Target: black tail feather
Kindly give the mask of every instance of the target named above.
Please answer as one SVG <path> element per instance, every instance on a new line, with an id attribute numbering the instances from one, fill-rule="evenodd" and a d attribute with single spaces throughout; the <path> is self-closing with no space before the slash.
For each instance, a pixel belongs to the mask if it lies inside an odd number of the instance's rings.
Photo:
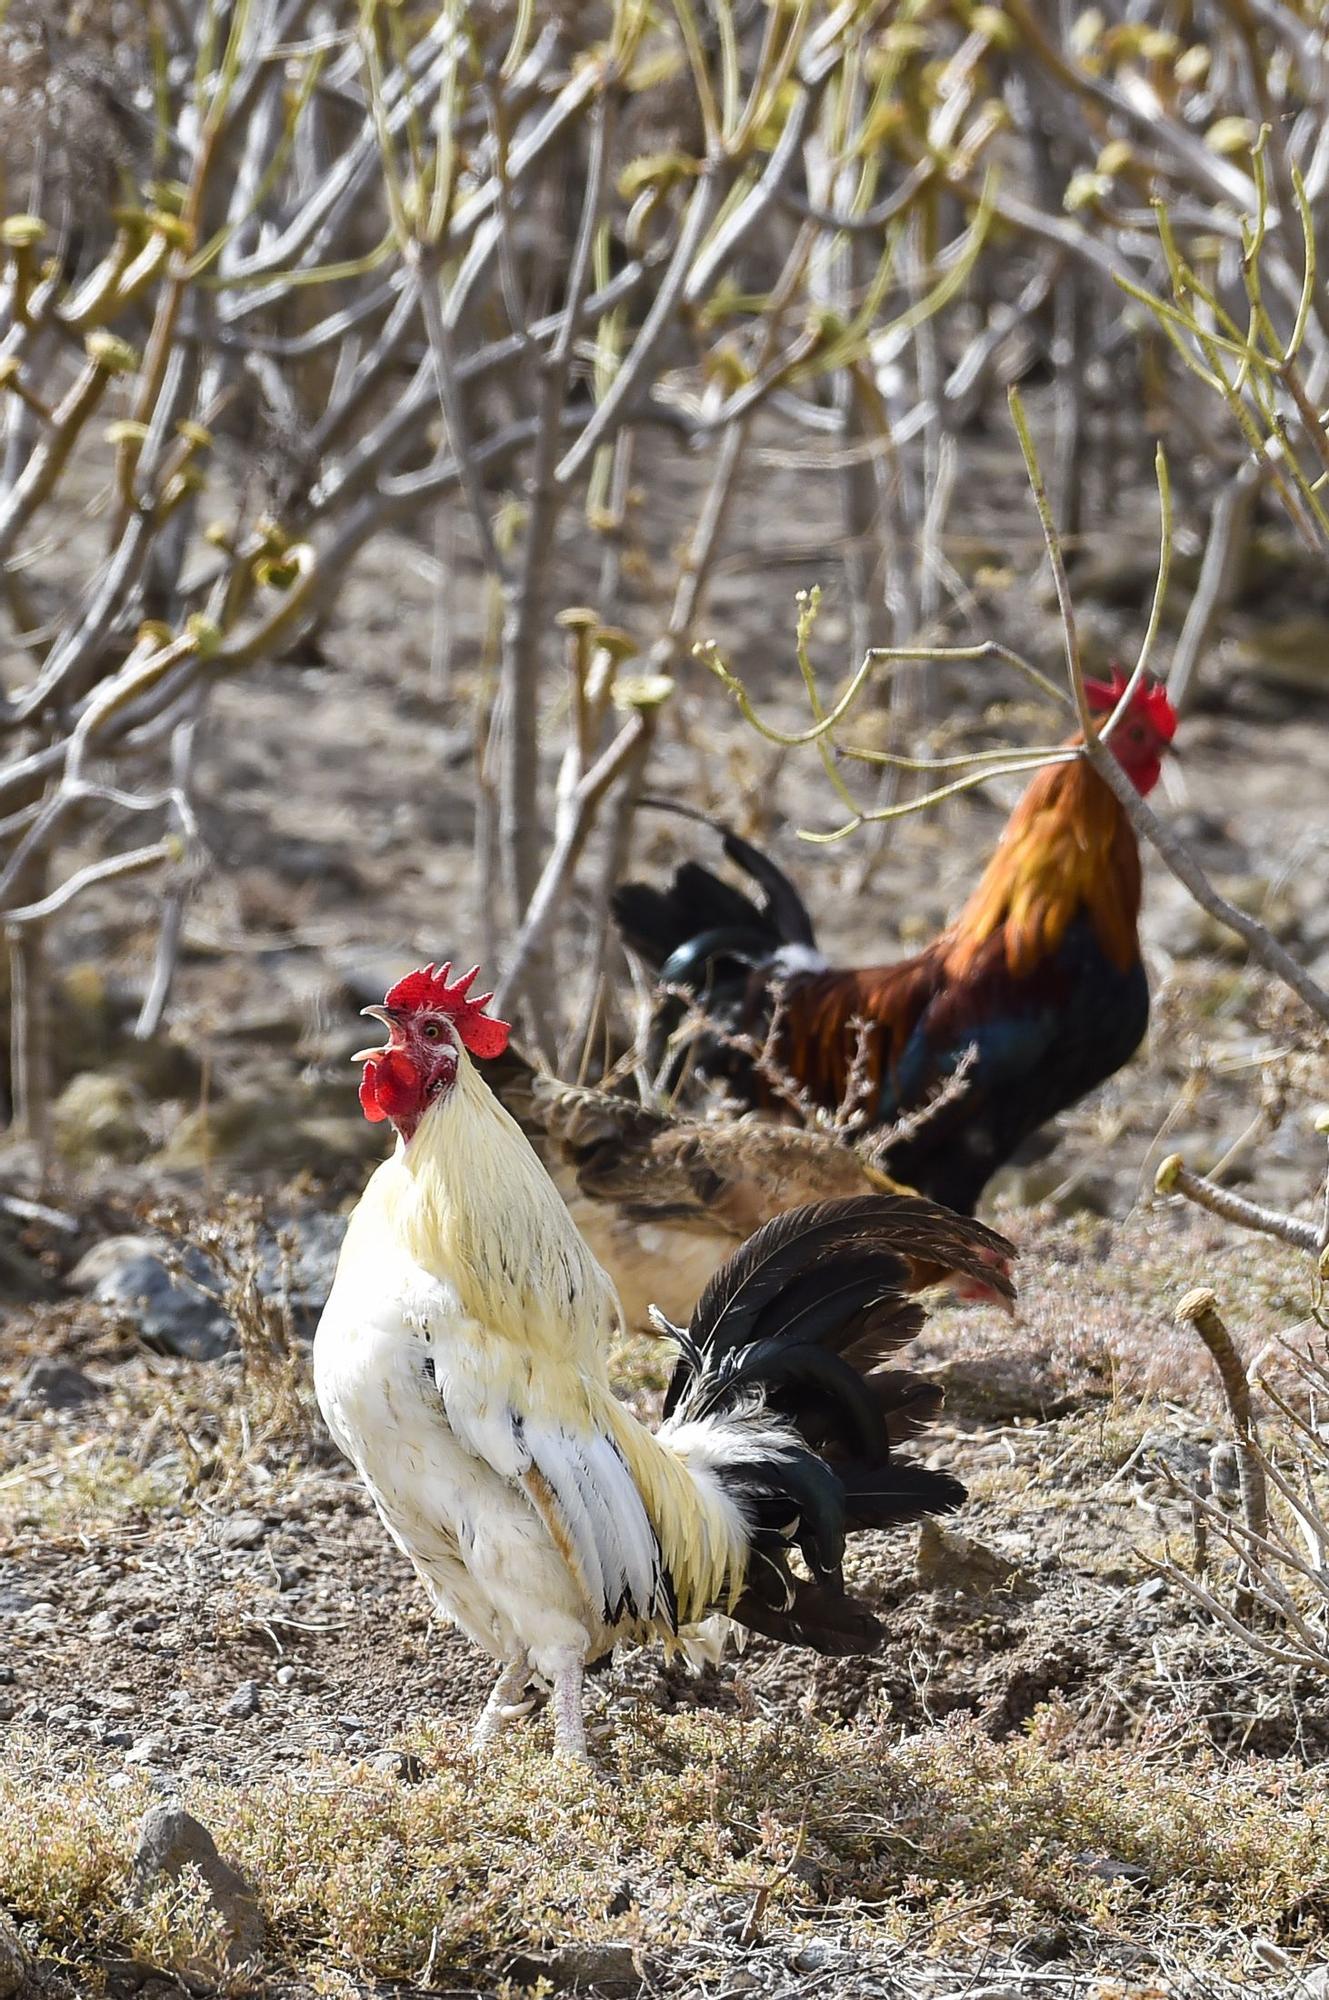
<path id="1" fill-rule="evenodd" d="M 725 855 L 764 891 L 763 915 L 774 928 L 782 944 L 802 944 L 815 949 L 815 932 L 812 919 L 796 887 L 771 858 L 728 828 L 718 826 Z"/>
<path id="2" fill-rule="evenodd" d="M 767 1414 L 783 1418 L 799 1442 L 776 1443 L 717 1468 L 749 1521 L 752 1539 L 748 1576 L 734 1617 L 765 1635 L 835 1654 L 871 1650 L 885 1634 L 867 1607 L 846 1593 L 840 1569 L 845 1537 L 959 1507 L 966 1491 L 952 1475 L 900 1458 L 894 1447 L 921 1429 L 941 1402 L 935 1383 L 882 1362 L 922 1325 L 923 1310 L 901 1290 L 909 1277 L 909 1240 L 937 1212 L 929 1201 L 874 1194 L 792 1211 L 766 1224 L 709 1283 L 680 1342 L 681 1355 L 665 1404 L 678 1422 L 752 1411 L 754 1394 Z M 952 1217 L 946 1226 L 971 1249 L 987 1247 L 983 1226 Z M 791 1567 L 796 1551 L 808 1574 Z"/>
<path id="3" fill-rule="evenodd" d="M 680 866 L 667 890 L 643 883 L 623 883 L 613 891 L 611 907 L 623 940 L 657 971 L 697 939 L 715 938 L 721 956 L 728 947 L 727 939 L 768 956 L 780 942 L 765 921 L 761 909 L 749 898 L 693 861 Z"/>
<path id="4" fill-rule="evenodd" d="M 658 972 L 672 963 L 671 978 L 699 987 L 732 977 L 724 959 L 735 955 L 740 965 L 765 964 L 782 945 L 816 946 L 812 919 L 793 883 L 770 858 L 723 823 L 678 802 L 649 797 L 642 804 L 700 822 L 719 836 L 724 854 L 762 893 L 761 905 L 693 860 L 680 865 L 666 891 L 640 883 L 624 883 L 613 892 L 613 914 L 624 941 Z"/>
<path id="5" fill-rule="evenodd" d="M 894 1457 L 885 1466 L 865 1463 L 836 1465 L 846 1497 L 846 1532 L 884 1528 L 917 1518 L 920 1514 L 949 1513 L 963 1504 L 967 1491 L 960 1481 L 946 1472 Z"/>
<path id="6" fill-rule="evenodd" d="M 888 1443 L 883 1417 L 869 1391 L 869 1383 L 838 1355 L 824 1348 L 809 1346 L 792 1347 L 771 1339 L 744 1350 L 737 1364 L 727 1369 L 716 1393 L 729 1398 L 742 1387 L 760 1389 L 768 1406 L 798 1424 L 799 1433 L 820 1452 L 879 1453 Z"/>
<path id="7" fill-rule="evenodd" d="M 875 1295 L 863 1301 L 862 1311 L 902 1292 L 908 1277 L 907 1255 L 914 1210 L 933 1212 L 932 1203 L 885 1194 L 850 1198 L 791 1210 L 767 1223 L 710 1279 L 692 1316 L 690 1331 L 695 1343 L 718 1353 L 744 1345 L 759 1335 L 766 1309 L 788 1296 L 796 1280 L 809 1276 L 825 1287 L 832 1273 L 837 1281 L 847 1257 L 873 1271 Z M 861 1322 L 854 1330 L 856 1337 L 864 1332 Z"/>
<path id="8" fill-rule="evenodd" d="M 794 1576 L 782 1582 L 784 1601 L 778 1604 L 769 1601 L 755 1588 L 748 1589 L 733 1610 L 735 1619 L 748 1628 L 781 1643 L 802 1646 L 830 1657 L 845 1657 L 878 1650 L 886 1636 L 886 1629 L 861 1601 L 847 1594 L 842 1586 Z"/>
<path id="9" fill-rule="evenodd" d="M 918 1435 L 938 1413 L 943 1400 L 943 1393 L 939 1385 L 906 1369 L 879 1368 L 874 1368 L 863 1378 L 880 1411 L 890 1445 L 896 1446 Z M 851 1354 L 844 1359 L 852 1361 Z"/>

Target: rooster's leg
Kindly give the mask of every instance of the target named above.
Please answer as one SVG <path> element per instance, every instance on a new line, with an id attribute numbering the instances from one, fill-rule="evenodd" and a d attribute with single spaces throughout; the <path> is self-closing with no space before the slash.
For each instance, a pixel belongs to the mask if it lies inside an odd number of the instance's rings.
<path id="1" fill-rule="evenodd" d="M 586 1734 L 582 1706 L 583 1662 L 581 1656 L 562 1654 L 553 1670 L 551 1704 L 553 1714 L 556 1757 L 566 1762 L 587 1762 Z"/>
<path id="2" fill-rule="evenodd" d="M 529 1704 L 520 1704 L 520 1698 L 526 1691 L 530 1677 L 529 1661 L 523 1656 L 517 1660 L 505 1664 L 477 1722 L 473 1734 L 473 1746 L 477 1751 L 486 1747 L 506 1724 L 520 1719 L 529 1712 Z"/>

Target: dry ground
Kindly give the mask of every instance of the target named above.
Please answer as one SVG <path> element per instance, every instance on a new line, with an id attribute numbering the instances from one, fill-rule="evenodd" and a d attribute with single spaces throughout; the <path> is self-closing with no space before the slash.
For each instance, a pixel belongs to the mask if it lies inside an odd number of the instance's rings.
<path id="1" fill-rule="evenodd" d="M 0 1359 L 0 1902 L 21 1920 L 53 1994 L 134 1989 L 149 1967 L 187 1966 L 207 1925 L 190 1899 L 130 1901 L 135 1830 L 152 1800 L 180 1794 L 257 1886 L 269 1929 L 263 1974 L 275 1996 L 584 1985 L 656 1995 L 1112 1996 L 1250 1991 L 1310 1996 L 1329 1947 L 1329 1691 L 1255 1660 L 1150 1573 L 1147 1557 L 1190 1551 L 1190 1518 L 1159 1469 L 1203 1482 L 1222 1425 L 1206 1358 L 1171 1323 L 1176 1296 L 1200 1278 L 1215 1285 L 1246 1348 L 1308 1334 L 1305 1262 L 1148 1196 L 1157 1159 L 1176 1145 L 1278 1200 L 1306 1206 L 1323 1164 L 1306 1108 L 1329 1088 L 1293 1017 L 1155 865 L 1144 932 L 1156 1003 L 1147 1055 L 1066 1123 L 1053 1160 L 1009 1177 L 994 1215 L 1021 1243 L 1021 1319 L 943 1311 L 919 1344 L 949 1383 L 946 1422 L 927 1444 L 972 1490 L 955 1529 L 981 1547 L 916 1555 L 912 1534 L 858 1557 L 860 1579 L 890 1615 L 880 1658 L 837 1665 L 765 1647 L 695 1680 L 645 1654 L 620 1662 L 594 1689 L 600 1768 L 587 1778 L 554 1770 L 541 1716 L 481 1769 L 465 1748 L 484 1675 L 464 1644 L 429 1624 L 410 1575 L 317 1432 L 301 1350 L 193 1364 L 149 1353 L 134 1323 L 67 1295 L 75 1257 L 169 1192 L 196 1218 L 240 1184 L 298 1214 L 345 1203 L 380 1141 L 355 1115 L 345 1063 L 367 991 L 420 956 L 467 956 L 476 933 L 468 717 L 485 617 L 459 524 L 442 607 L 421 549 L 402 539 L 353 579 L 318 660 L 275 665 L 218 695 L 200 800 L 219 863 L 192 905 L 171 1038 L 147 1056 L 126 1041 L 155 911 L 125 895 L 80 907 L 61 937 L 60 1070 L 128 1081 L 127 1136 L 108 1165 L 71 1112 L 53 1201 L 73 1230 L 7 1218 L 0 1261 L 13 1290 Z M 1164 801 L 1216 872 L 1326 972 L 1329 728 L 1315 678 L 1296 685 L 1259 638 L 1275 614 L 1255 585 L 1227 635 L 1223 695 L 1187 722 L 1181 787 Z M 793 826 L 830 824 L 834 807 L 815 769 L 755 747 L 699 672 L 684 685 L 653 782 L 772 837 L 836 950 L 888 958 L 940 921 L 972 879 L 1011 801 L 1001 787 L 899 831 L 864 889 L 861 853 L 798 844 Z M 707 623 L 786 723 L 794 588 L 829 585 L 816 643 L 831 680 L 842 661 L 845 615 L 824 552 L 835 526 L 777 437 L 764 437 Z M 950 552 L 975 583 L 972 625 L 1054 658 L 1008 454 L 973 440 L 974 494 Z M 1148 515 L 1106 536 L 1081 577 L 1090 649 L 1126 648 L 1147 595 Z M 652 511 L 626 617 L 648 638 L 696 498 L 688 466 L 667 455 L 650 472 Z M 36 1354 L 76 1365 L 95 1393 L 68 1411 L 14 1397 Z M 571 538 L 561 557 L 560 602 L 593 597 L 594 567 Z M 659 1381 L 659 1357 L 631 1343 L 622 1370 L 645 1410 Z M 652 867 L 679 850 L 679 829 L 643 819 L 638 851 Z M 1024 711 L 982 719 L 971 695 L 959 736 L 1040 726 Z M 2 1186 L 22 1190 L 28 1163 L 17 1150 L 0 1164 Z M 1319 579 L 1293 580 L 1314 617 Z"/>
<path id="2" fill-rule="evenodd" d="M 95 1385 L 95 1396 L 69 1411 L 10 1406 L 0 1480 L 5 1630 L 0 1876 L 31 1937 L 82 1984 L 122 1960 L 180 1964 L 194 1951 L 188 1911 L 130 1908 L 126 1888 L 137 1823 L 154 1798 L 180 1795 L 259 1887 L 270 1926 L 270 1971 L 278 1991 L 370 1992 L 375 1976 L 444 1987 L 464 1980 L 627 1972 L 632 1948 L 669 1993 L 839 1991 L 813 1972 L 853 1969 L 854 1992 L 952 1993 L 982 1965 L 1001 1992 L 1042 1994 L 1092 1972 L 1127 1992 L 1168 1991 L 1185 1969 L 1221 1992 L 1253 1983 L 1276 1992 L 1322 1957 L 1329 1907 L 1323 1836 L 1329 1704 L 1323 1685 L 1260 1665 L 1148 1572 L 1146 1556 L 1190 1550 L 1189 1510 L 1168 1491 L 1162 1465 L 1202 1482 L 1221 1424 L 1205 1368 L 1176 1343 L 1160 1301 L 1197 1269 L 1260 1316 L 1297 1297 L 1297 1262 L 1168 1211 L 1132 1217 L 1103 1262 L 1103 1222 L 1022 1219 L 1026 1301 L 1017 1327 L 986 1311 L 941 1312 L 923 1340 L 952 1385 L 934 1453 L 968 1480 L 972 1500 L 951 1528 L 979 1545 L 916 1554 L 912 1532 L 858 1556 L 856 1575 L 887 1614 L 889 1644 L 871 1661 L 824 1662 L 755 1643 L 743 1658 L 695 1678 L 647 1653 L 623 1659 L 594 1689 L 598 1774 L 572 1778 L 551 1764 L 541 1716 L 478 1768 L 466 1746 L 486 1674 L 463 1640 L 431 1626 L 410 1572 L 319 1437 L 302 1377 L 156 1357 L 98 1308 L 37 1310 L 11 1344 L 10 1384 L 34 1352 L 60 1352 Z"/>

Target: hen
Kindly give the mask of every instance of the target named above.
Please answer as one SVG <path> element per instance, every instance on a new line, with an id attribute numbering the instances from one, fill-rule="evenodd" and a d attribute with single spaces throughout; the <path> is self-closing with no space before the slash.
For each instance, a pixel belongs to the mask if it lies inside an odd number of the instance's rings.
<path id="1" fill-rule="evenodd" d="M 658 1054 L 684 1011 L 677 989 L 691 994 L 718 1031 L 693 1045 L 698 1066 L 752 1106 L 770 1105 L 770 1083 L 733 1038 L 766 1034 L 779 997 L 778 1063 L 822 1106 L 843 1102 L 862 1035 L 873 1121 L 884 1127 L 930 1102 L 969 1056 L 962 1089 L 886 1152 L 891 1174 L 960 1212 L 971 1213 L 989 1179 L 1037 1129 L 1123 1067 L 1144 1037 L 1150 996 L 1137 938 L 1142 882 L 1138 844 L 1124 808 L 1083 758 L 1043 768 L 1020 799 L 976 888 L 957 918 L 923 951 L 896 964 L 832 969 L 817 950 L 811 919 L 793 887 L 769 859 L 730 832 L 723 833 L 725 852 L 764 892 L 761 904 L 690 861 L 679 868 L 667 890 L 630 882 L 616 891 L 613 910 L 623 939 L 673 992 L 657 1010 Z M 1177 723 L 1164 690 L 1142 683 L 1109 743 L 1142 796 L 1154 787 Z M 1106 714 L 1126 690 L 1119 673 L 1110 683 L 1088 683 L 1091 708 Z"/>
<path id="2" fill-rule="evenodd" d="M 884 1194 L 797 1210 L 765 1226 L 707 1286 L 685 1329 L 669 1328 L 680 1349 L 660 1428 L 652 1433 L 611 1392 L 605 1354 L 618 1317 L 617 1298 L 524 1135 L 482 1081 L 471 1058 L 499 1055 L 509 1032 L 469 992 L 474 977 L 426 968 L 398 983 L 371 1013 L 388 1028 L 387 1046 L 364 1052 L 360 1098 L 367 1117 L 392 1121 L 398 1141 L 353 1212 L 314 1347 L 315 1388 L 326 1422 L 440 1610 L 501 1666 L 479 1729 L 483 1741 L 507 1718 L 537 1675 L 550 1686 L 557 1751 L 583 1756 L 582 1671 L 624 1639 L 684 1646 L 717 1614 L 773 1637 L 833 1654 L 874 1649 L 885 1635 L 872 1610 L 846 1587 L 841 1566 L 847 1537 L 956 1507 L 964 1494 L 955 1478 L 902 1457 L 897 1448 L 937 1407 L 932 1385 L 887 1363 L 923 1321 L 922 1309 L 904 1294 L 912 1254 L 926 1251 L 932 1204 Z M 982 1248 L 988 1232 L 957 1222 L 950 1226 Z"/>
<path id="3" fill-rule="evenodd" d="M 559 1189 L 579 1229 L 614 1281 L 628 1325 L 645 1327 L 652 1304 L 673 1318 L 686 1317 L 698 1293 L 733 1249 L 773 1217 L 809 1203 L 874 1193 L 908 1194 L 840 1134 L 776 1122 L 759 1114 L 694 1116 L 650 1107 L 613 1089 L 568 1083 L 535 1068 L 512 1044 L 501 1061 L 486 1066 L 485 1079 L 521 1125 Z M 928 1254 L 910 1258 L 910 1291 L 944 1284 L 955 1296 L 1009 1307 L 1011 1245 L 994 1231 L 976 1239 L 972 1223 L 952 1230 L 952 1216 L 938 1205 L 927 1221 Z"/>

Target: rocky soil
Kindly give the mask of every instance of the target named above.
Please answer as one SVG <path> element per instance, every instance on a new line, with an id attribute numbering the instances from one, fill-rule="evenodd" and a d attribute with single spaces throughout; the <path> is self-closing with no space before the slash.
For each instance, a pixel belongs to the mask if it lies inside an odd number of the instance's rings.
<path id="1" fill-rule="evenodd" d="M 1312 1214 L 1324 1156 L 1310 1112 L 1329 1097 L 1329 1064 L 1299 1014 L 1151 861 L 1144 936 L 1156 1007 L 1149 1048 L 1129 1071 L 1063 1120 L 1056 1149 L 995 1189 L 994 1218 L 1021 1243 L 1021 1316 L 942 1310 L 918 1350 L 948 1381 L 947 1417 L 928 1447 L 969 1481 L 971 1502 L 942 1539 L 903 1537 L 858 1562 L 891 1636 L 870 1662 L 818 1662 L 759 1643 L 697 1679 L 646 1654 L 619 1662 L 594 1692 L 601 1776 L 559 1791 L 538 1715 L 495 1776 L 470 1764 L 463 1744 L 486 1674 L 462 1641 L 440 1630 L 311 1412 L 305 1344 L 328 1286 L 344 1213 L 382 1144 L 357 1113 L 347 1057 L 363 1036 L 357 1010 L 421 957 L 479 956 L 470 753 L 485 610 L 459 523 L 445 601 L 421 546 L 406 538 L 352 579 L 320 651 L 219 690 L 200 779 L 201 809 L 217 864 L 193 897 L 170 1026 L 152 1045 L 133 1041 L 157 909 L 127 890 L 79 905 L 59 937 L 57 1174 L 38 1191 L 23 1147 L 0 1156 L 0 1801 L 0 1897 L 20 1929 L 0 1936 L 0 1991 L 151 1990 L 154 1966 L 199 1984 L 237 1982 L 231 1931 L 219 1939 L 136 1859 L 145 1813 L 183 1799 L 255 1891 L 273 1994 L 499 1990 L 503 1979 L 665 1994 L 1084 1995 L 1323 1993 L 1329 1907 L 1313 1831 L 1325 1823 L 1326 1682 L 1252 1653 L 1149 1565 L 1194 1554 L 1187 1485 L 1233 1504 L 1234 1468 L 1210 1361 L 1171 1311 L 1189 1284 L 1212 1283 L 1245 1350 L 1318 1338 L 1305 1259 L 1151 1196 L 1155 1166 L 1171 1150 L 1272 1202 Z M 1329 602 L 1273 530 L 1260 543 L 1161 805 L 1218 880 L 1329 978 Z M 866 870 L 864 846 L 808 847 L 795 834 L 836 817 L 818 766 L 754 742 L 698 668 L 681 686 L 652 785 L 734 817 L 803 882 L 829 951 L 889 958 L 935 928 L 972 880 L 1014 795 L 1000 784 L 905 825 Z M 834 681 L 847 632 L 827 506 L 774 433 L 762 438 L 707 624 L 784 725 L 806 720 L 788 672 L 794 589 L 827 586 L 813 648 Z M 1056 642 L 1010 460 L 983 442 L 950 553 L 974 589 L 969 623 L 1052 663 Z M 1148 514 L 1127 499 L 1076 574 L 1089 653 L 1128 649 L 1150 588 Z M 648 470 L 654 505 L 622 618 L 649 640 L 696 497 L 687 461 L 661 446 Z M 941 743 L 1047 730 L 1014 684 L 951 675 Z M 643 815 L 637 857 L 652 869 L 703 841 L 699 830 Z M 571 535 L 561 555 L 561 600 L 594 600 L 595 567 Z M 648 1408 L 659 1362 L 628 1341 L 623 1378 Z"/>

